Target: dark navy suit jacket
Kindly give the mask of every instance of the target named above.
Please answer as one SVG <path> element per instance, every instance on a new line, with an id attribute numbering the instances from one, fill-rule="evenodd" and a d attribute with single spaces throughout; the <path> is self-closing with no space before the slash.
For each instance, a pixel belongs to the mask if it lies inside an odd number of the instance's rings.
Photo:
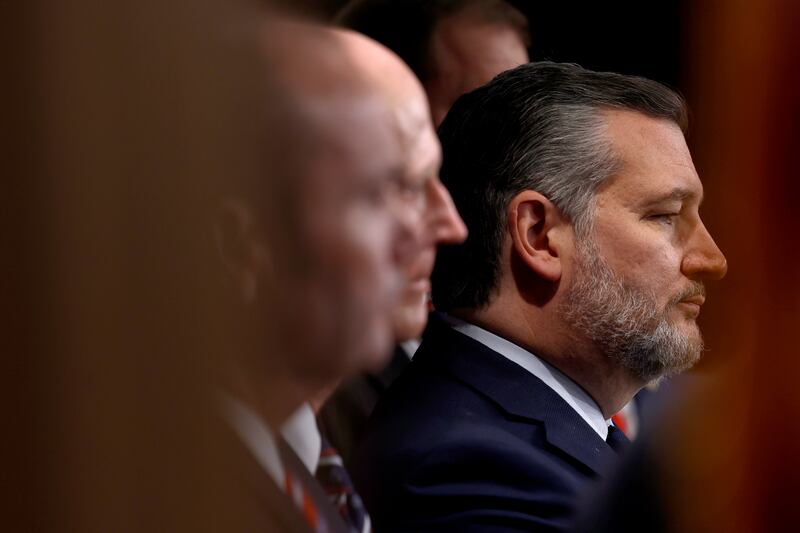
<path id="1" fill-rule="evenodd" d="M 352 469 L 352 458 L 356 447 L 361 440 L 369 418 L 379 400 L 410 362 L 409 355 L 398 345 L 390 362 L 383 370 L 375 374 L 363 373 L 342 384 L 327 401 L 318 414 L 317 418 L 320 431 L 337 450 L 342 458 L 348 470 Z"/>
<path id="2" fill-rule="evenodd" d="M 353 479 L 368 508 L 377 531 L 530 531 L 563 530 L 571 526 L 579 493 L 616 461 L 616 453 L 564 400 L 534 375 L 492 350 L 435 319 L 414 359 L 377 405 L 354 461 Z"/>

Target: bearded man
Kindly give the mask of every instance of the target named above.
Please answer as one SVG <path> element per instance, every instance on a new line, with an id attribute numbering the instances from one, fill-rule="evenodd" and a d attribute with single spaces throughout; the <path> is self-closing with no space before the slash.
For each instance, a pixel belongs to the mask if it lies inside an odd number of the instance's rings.
<path id="1" fill-rule="evenodd" d="M 412 364 L 378 404 L 356 459 L 355 479 L 378 529 L 385 531 L 417 530 L 500 531 L 564 530 L 570 526 L 579 493 L 608 470 L 627 440 L 608 420 L 647 383 L 689 368 L 700 356 L 703 341 L 696 321 L 705 297 L 704 281 L 723 278 L 727 263 L 698 216 L 703 190 L 684 138 L 688 117 L 683 99 L 663 85 L 643 78 L 588 71 L 576 65 L 543 62 L 519 66 L 458 100 L 439 129 L 444 158 L 441 176 L 470 232 L 464 244 L 441 249 L 433 276 L 433 303 L 442 313 L 434 320 Z"/>

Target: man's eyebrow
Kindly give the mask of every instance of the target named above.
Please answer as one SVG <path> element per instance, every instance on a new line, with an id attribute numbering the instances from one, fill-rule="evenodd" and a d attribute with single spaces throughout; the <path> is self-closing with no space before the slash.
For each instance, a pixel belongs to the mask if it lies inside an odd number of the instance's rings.
<path id="1" fill-rule="evenodd" d="M 658 196 L 644 198 L 642 203 L 643 207 L 649 207 L 666 202 L 675 201 L 683 201 L 692 198 L 697 197 L 697 193 L 689 189 L 681 187 L 676 187 L 671 190 L 663 194 L 659 194 Z M 702 193 L 700 193 L 699 202 L 702 203 L 703 199 Z"/>
<path id="2" fill-rule="evenodd" d="M 419 172 L 414 175 L 418 177 L 416 182 L 412 185 L 421 186 L 426 184 L 429 180 L 438 178 L 441 167 L 441 159 L 437 159 L 436 161 L 433 161 L 424 166 Z M 403 178 L 406 182 L 410 182 L 410 176 L 404 172 L 403 174 Z"/>

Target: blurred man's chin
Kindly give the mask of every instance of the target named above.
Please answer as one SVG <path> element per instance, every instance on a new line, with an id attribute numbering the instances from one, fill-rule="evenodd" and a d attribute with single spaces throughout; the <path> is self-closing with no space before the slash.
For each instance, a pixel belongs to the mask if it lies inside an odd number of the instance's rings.
<path id="1" fill-rule="evenodd" d="M 370 328 L 373 334 L 364 345 L 357 358 L 356 367 L 349 374 L 354 374 L 360 371 L 377 372 L 383 369 L 388 363 L 391 357 L 394 344 L 394 332 L 385 326 Z M 368 323 L 363 326 L 368 329 Z M 351 376 L 346 374 L 345 378 Z"/>
<path id="2" fill-rule="evenodd" d="M 419 338 L 424 330 L 427 323 L 428 315 L 427 306 L 424 295 L 422 301 L 411 304 L 405 304 L 397 308 L 394 317 L 394 326 L 395 342 L 398 343 Z"/>

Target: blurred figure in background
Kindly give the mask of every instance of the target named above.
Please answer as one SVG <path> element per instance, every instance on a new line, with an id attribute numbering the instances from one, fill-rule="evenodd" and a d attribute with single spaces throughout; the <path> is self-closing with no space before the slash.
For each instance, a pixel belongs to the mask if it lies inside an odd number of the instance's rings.
<path id="1" fill-rule="evenodd" d="M 438 127 L 451 106 L 459 96 L 486 83 L 499 73 L 529 61 L 530 36 L 526 17 L 505 0 L 412 0 L 399 2 L 391 0 L 353 0 L 340 11 L 336 18 L 337 22 L 371 37 L 385 45 L 399 55 L 412 69 L 422 82 L 428 96 L 434 123 Z"/>
<path id="2" fill-rule="evenodd" d="M 435 123 L 439 124 L 456 98 L 488 81 L 501 72 L 528 61 L 527 47 L 530 42 L 525 16 L 503 0 L 448 0 L 396 2 L 381 0 L 357 0 L 345 5 L 336 20 L 383 43 L 403 58 L 421 80 L 426 91 Z M 466 237 L 463 225 L 439 179 L 438 167 L 425 169 L 420 189 L 426 198 L 411 208 L 421 208 L 428 223 L 426 232 L 432 239 L 430 246 L 420 252 L 406 267 L 407 282 L 394 315 L 394 333 L 397 344 L 389 365 L 379 372 L 362 374 L 339 387 L 321 409 L 319 418 L 323 431 L 348 464 L 363 432 L 366 422 L 378 400 L 409 363 L 419 345 L 419 338 L 427 323 L 429 310 L 430 276 L 435 259 L 436 245 L 458 244 Z M 409 160 L 408 173 L 420 173 L 419 165 Z"/>
<path id="3" fill-rule="evenodd" d="M 260 13 L 249 1 L 149 1 L 102 3 L 80 0 L 67 3 L 41 1 L 3 6 L 2 33 L 8 59 L 2 100 L 8 104 L 2 134 L 10 182 L 3 200 L 3 304 L 4 404 L 5 414 L 2 531 L 246 531 L 246 513 L 228 483 L 229 459 L 218 447 L 222 424 L 208 385 L 216 376 L 208 363 L 216 357 L 216 330 L 226 329 L 226 317 L 210 292 L 217 273 L 211 271 L 208 196 L 220 180 L 236 180 L 256 162 L 248 129 L 254 108 L 250 90 L 258 80 L 251 59 L 256 55 L 241 36 Z"/>

